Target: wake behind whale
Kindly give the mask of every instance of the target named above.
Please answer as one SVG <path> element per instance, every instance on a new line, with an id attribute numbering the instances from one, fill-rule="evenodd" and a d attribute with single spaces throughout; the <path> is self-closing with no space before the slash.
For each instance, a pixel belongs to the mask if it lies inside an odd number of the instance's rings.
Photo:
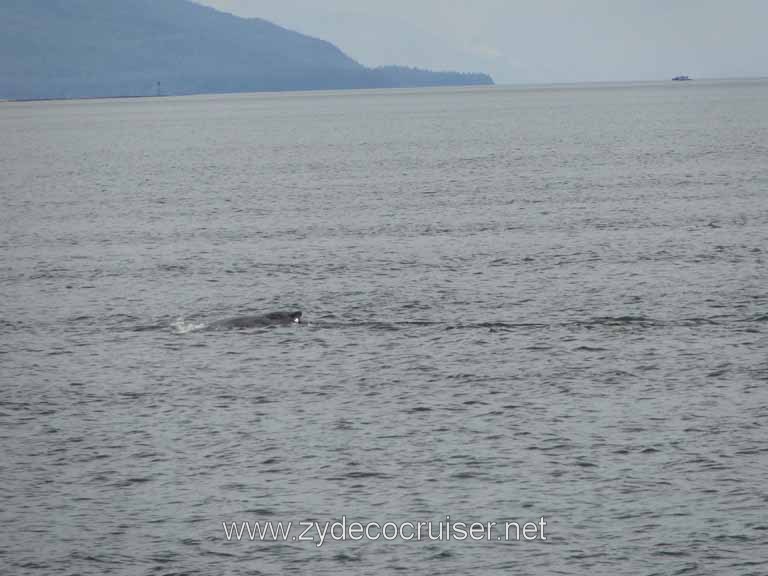
<path id="1" fill-rule="evenodd" d="M 212 331 L 243 330 L 300 324 L 309 328 L 324 329 L 339 329 L 362 328 L 374 330 L 396 331 L 415 328 L 442 329 L 447 331 L 481 329 L 493 332 L 551 328 L 555 326 L 585 326 L 591 328 L 597 326 L 608 328 L 629 328 L 640 329 L 663 325 L 669 323 L 640 316 L 602 317 L 556 323 L 513 322 L 495 321 L 465 322 L 453 322 L 426 320 L 383 321 L 374 319 L 347 319 L 339 320 L 333 315 L 321 317 L 313 321 L 303 321 L 303 311 L 293 310 L 236 316 L 212 321 L 178 319 L 169 325 L 178 334 L 186 334 L 191 332 Z M 166 321 L 148 325 L 134 326 L 133 331 L 161 330 L 169 328 Z M 679 323 L 687 325 L 691 322 L 701 323 L 704 319 L 682 319 Z"/>
<path id="2" fill-rule="evenodd" d="M 443 322 L 426 320 L 387 321 L 364 319 L 350 319 L 342 321 L 325 318 L 310 322 L 306 322 L 302 319 L 303 311 L 278 311 L 261 314 L 236 316 L 208 322 L 202 321 L 189 321 L 179 318 L 171 325 L 177 334 L 184 334 L 201 331 L 216 331 L 243 330 L 300 324 L 319 329 L 336 329 L 363 328 L 374 330 L 397 331 L 405 329 L 422 328 L 434 328 L 441 327 L 446 330 L 477 328 L 491 329 L 544 327 L 547 325 L 523 323 L 485 322 L 470 324 L 452 324 Z M 143 330 L 163 327 L 156 325 L 148 327 L 140 327 L 135 330 Z"/>

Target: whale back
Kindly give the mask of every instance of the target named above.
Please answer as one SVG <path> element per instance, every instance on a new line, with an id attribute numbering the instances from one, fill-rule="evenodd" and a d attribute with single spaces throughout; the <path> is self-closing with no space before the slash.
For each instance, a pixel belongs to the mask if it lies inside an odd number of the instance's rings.
<path id="1" fill-rule="evenodd" d="M 301 322 L 302 311 L 277 311 L 259 315 L 251 315 L 235 317 L 214 322 L 209 325 L 209 329 L 237 329 L 292 324 Z"/>
<path id="2" fill-rule="evenodd" d="M 301 323 L 302 311 L 292 311 L 290 312 L 272 312 L 261 316 L 260 318 L 266 322 L 272 324 Z"/>

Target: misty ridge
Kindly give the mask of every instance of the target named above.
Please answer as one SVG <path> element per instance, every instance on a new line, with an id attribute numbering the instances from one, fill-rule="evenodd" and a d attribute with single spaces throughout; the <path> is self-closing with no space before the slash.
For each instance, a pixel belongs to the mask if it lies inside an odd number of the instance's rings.
<path id="1" fill-rule="evenodd" d="M 479 73 L 435 72 L 399 66 L 368 68 L 348 56 L 329 42 L 294 32 L 258 18 L 242 18 L 185 0 L 6 0 L 0 24 L 0 99 L 71 98 L 267 91 L 472 85 L 489 85 L 494 83 L 489 75 Z"/>

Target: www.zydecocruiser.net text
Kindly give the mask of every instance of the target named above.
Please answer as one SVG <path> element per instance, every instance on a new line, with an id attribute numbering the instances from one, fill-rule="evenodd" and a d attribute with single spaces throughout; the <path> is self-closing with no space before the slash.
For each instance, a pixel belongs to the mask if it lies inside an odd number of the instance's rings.
<path id="1" fill-rule="evenodd" d="M 545 529 L 547 523 L 542 516 L 537 521 L 519 522 L 468 522 L 454 521 L 448 516 L 438 522 L 429 521 L 415 522 L 364 522 L 350 521 L 344 516 L 339 520 L 331 522 L 303 521 L 295 523 L 291 521 L 240 521 L 222 522 L 226 541 L 277 542 L 296 542 L 313 543 L 317 548 L 330 541 L 340 542 L 353 541 L 436 541 L 447 542 L 482 541 L 509 542 L 547 540 Z"/>

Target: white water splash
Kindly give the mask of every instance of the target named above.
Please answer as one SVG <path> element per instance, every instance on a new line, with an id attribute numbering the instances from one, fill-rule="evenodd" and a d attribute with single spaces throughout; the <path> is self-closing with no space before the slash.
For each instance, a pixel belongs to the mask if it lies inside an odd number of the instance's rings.
<path id="1" fill-rule="evenodd" d="M 196 322 L 188 322 L 183 318 L 179 318 L 171 324 L 171 326 L 176 334 L 185 334 L 196 331 L 202 329 L 206 327 L 206 323 Z"/>

